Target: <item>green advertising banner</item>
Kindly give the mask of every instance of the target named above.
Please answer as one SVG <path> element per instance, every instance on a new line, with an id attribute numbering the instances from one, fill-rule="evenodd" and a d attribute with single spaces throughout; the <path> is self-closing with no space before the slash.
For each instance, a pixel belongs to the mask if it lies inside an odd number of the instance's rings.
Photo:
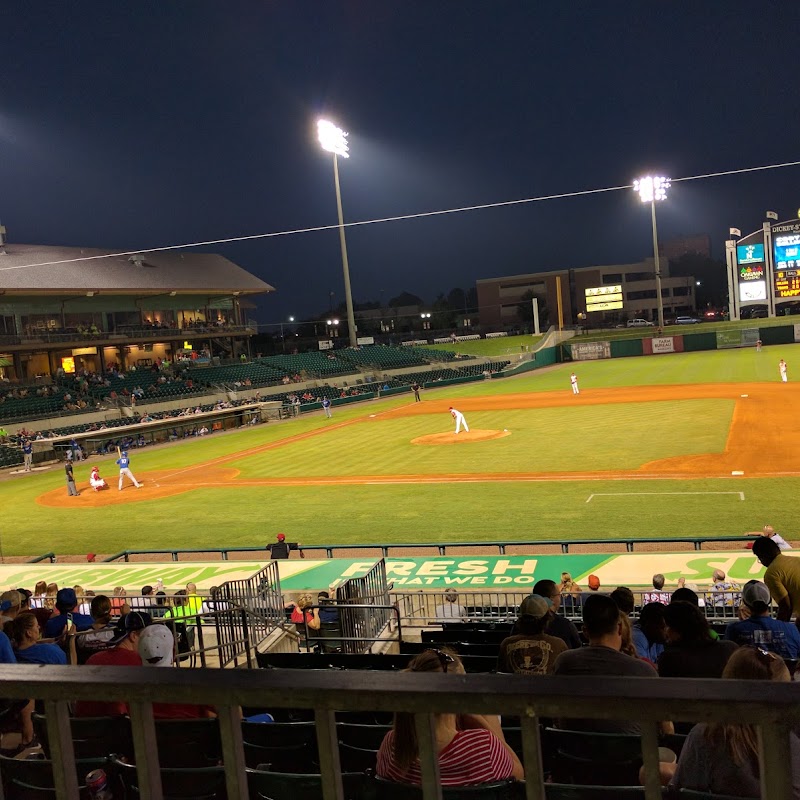
<path id="1" fill-rule="evenodd" d="M 663 573 L 671 585 L 683 576 L 688 583 L 710 584 L 713 571 L 720 568 L 733 580 L 740 583 L 763 576 L 764 569 L 749 551 L 714 551 L 714 552 L 606 554 L 424 557 L 386 559 L 387 578 L 397 590 L 439 590 L 450 587 L 477 590 L 529 589 L 536 581 L 546 578 L 559 581 L 562 571 L 568 571 L 579 584 L 584 585 L 589 574 L 598 575 L 602 587 L 612 589 L 617 586 L 648 587 L 654 574 Z M 64 564 L 21 564 L 0 566 L 0 582 L 3 588 L 32 588 L 37 581 L 55 582 L 62 586 L 82 585 L 86 589 L 109 592 L 116 586 L 124 586 L 131 594 L 147 584 L 154 585 L 160 577 L 168 592 L 183 588 L 193 581 L 201 592 L 228 580 L 245 579 L 263 567 L 264 561 L 220 562 L 119 563 L 70 565 Z M 375 563 L 375 559 L 332 559 L 326 560 L 293 559 L 279 562 L 282 589 L 287 592 L 326 589 L 352 577 L 362 577 Z"/>
<path id="2" fill-rule="evenodd" d="M 741 329 L 734 329 L 732 330 L 720 330 L 716 331 L 716 343 L 718 349 L 740 347 L 742 344 L 742 338 Z"/>

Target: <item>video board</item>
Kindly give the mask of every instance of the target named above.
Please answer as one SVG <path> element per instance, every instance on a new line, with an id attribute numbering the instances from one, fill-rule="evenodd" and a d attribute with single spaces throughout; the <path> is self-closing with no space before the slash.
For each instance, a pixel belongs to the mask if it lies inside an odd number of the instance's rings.
<path id="1" fill-rule="evenodd" d="M 623 308 L 623 297 L 621 285 L 610 285 L 606 286 L 596 287 L 585 289 L 586 312 L 618 310 Z"/>
<path id="2" fill-rule="evenodd" d="M 774 247 L 775 293 L 776 298 L 785 298 L 800 297 L 800 234 L 791 234 L 774 237 Z"/>

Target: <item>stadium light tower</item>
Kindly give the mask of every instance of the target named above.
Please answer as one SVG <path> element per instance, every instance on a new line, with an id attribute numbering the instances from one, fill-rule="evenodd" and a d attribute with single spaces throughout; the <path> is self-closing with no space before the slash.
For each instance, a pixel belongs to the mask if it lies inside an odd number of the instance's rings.
<path id="1" fill-rule="evenodd" d="M 349 158 L 349 147 L 346 138 L 348 134 L 329 121 L 319 120 L 317 124 L 319 141 L 323 149 L 333 154 L 334 175 L 337 205 L 340 241 L 343 269 L 346 307 L 349 333 L 350 347 L 357 347 L 357 339 L 347 253 L 338 167 L 338 157 Z"/>
<path id="2" fill-rule="evenodd" d="M 656 201 L 665 200 L 667 195 L 667 190 L 670 186 L 670 179 L 665 177 L 654 177 L 648 176 L 634 181 L 634 191 L 639 194 L 640 200 L 645 203 L 650 203 L 651 207 L 652 228 L 656 285 L 658 308 L 658 326 L 663 329 L 664 325 L 664 317 L 661 281 L 660 260 L 659 254 L 656 215 Z"/>

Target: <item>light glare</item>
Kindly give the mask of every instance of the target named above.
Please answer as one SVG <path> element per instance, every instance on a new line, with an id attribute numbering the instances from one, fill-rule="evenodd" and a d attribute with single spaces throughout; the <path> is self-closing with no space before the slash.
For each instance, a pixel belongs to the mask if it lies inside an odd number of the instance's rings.
<path id="1" fill-rule="evenodd" d="M 325 120 L 318 120 L 318 135 L 320 143 L 323 149 L 345 158 L 349 158 L 349 147 L 346 138 L 348 134 L 329 121 Z"/>
<path id="2" fill-rule="evenodd" d="M 652 202 L 666 199 L 666 192 L 670 187 L 671 183 L 669 178 L 658 176 L 653 177 L 649 176 L 634 180 L 634 191 L 638 193 L 642 202 Z"/>

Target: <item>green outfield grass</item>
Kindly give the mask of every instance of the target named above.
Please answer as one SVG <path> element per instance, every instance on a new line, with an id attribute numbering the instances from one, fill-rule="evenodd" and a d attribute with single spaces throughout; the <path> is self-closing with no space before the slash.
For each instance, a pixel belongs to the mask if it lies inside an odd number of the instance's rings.
<path id="1" fill-rule="evenodd" d="M 789 499 L 800 490 L 800 481 L 793 478 L 752 479 L 522 482 L 300 487 L 235 486 L 203 487 L 174 497 L 91 509 L 67 499 L 61 466 L 43 473 L 0 481 L 0 503 L 3 509 L 2 548 L 5 555 L 32 555 L 51 550 L 61 553 L 110 552 L 124 549 L 237 546 L 264 543 L 279 529 L 307 544 L 374 542 L 655 537 L 661 535 L 731 535 L 758 528 L 768 521 L 791 534 L 799 528 L 800 512 Z M 519 377 L 427 390 L 423 398 L 453 400 L 481 395 L 563 390 L 566 407 L 470 414 L 469 421 L 474 428 L 510 429 L 510 437 L 466 446 L 434 448 L 409 444 L 415 436 L 449 430 L 452 422 L 444 413 L 382 419 L 381 411 L 409 404 L 408 395 L 335 409 L 332 422 L 317 413 L 294 420 L 132 453 L 132 470 L 146 480 L 147 472 L 178 470 L 221 457 L 242 454 L 225 465 L 240 469 L 242 478 L 431 473 L 570 471 L 634 468 L 648 461 L 678 455 L 720 451 L 724 446 L 733 404 L 723 399 L 570 407 L 569 371 L 576 369 L 584 394 L 597 387 L 778 380 L 777 361 L 782 356 L 792 365 L 798 362 L 798 345 L 766 347 L 762 353 L 747 349 L 600 361 L 556 366 Z M 252 455 L 249 449 L 319 429 L 322 434 Z M 38 506 L 36 496 L 53 489 L 65 489 L 62 508 Z M 103 460 L 103 473 L 114 482 L 112 459 Z M 89 468 L 77 465 L 78 478 L 85 480 Z M 746 498 L 721 493 L 743 491 Z M 202 471 L 191 475 L 202 484 Z"/>

